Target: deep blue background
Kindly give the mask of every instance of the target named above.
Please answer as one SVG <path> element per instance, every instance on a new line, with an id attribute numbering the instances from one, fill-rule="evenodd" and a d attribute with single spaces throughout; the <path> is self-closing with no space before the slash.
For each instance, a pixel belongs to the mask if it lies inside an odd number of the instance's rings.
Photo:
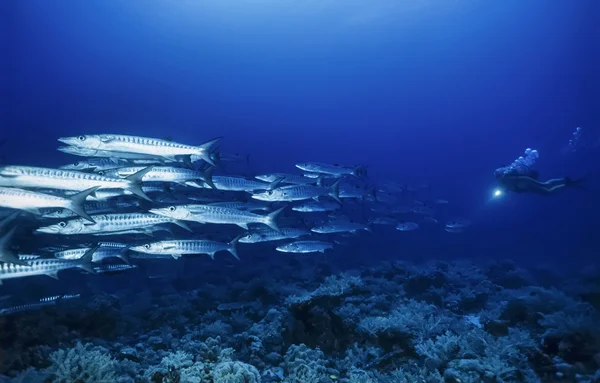
<path id="1" fill-rule="evenodd" d="M 489 202 L 495 168 L 513 161 L 528 146 L 540 150 L 539 168 L 543 178 L 576 176 L 600 169 L 598 153 L 582 152 L 567 156 L 560 153 L 577 125 L 597 133 L 600 127 L 599 28 L 600 3 L 594 0 L 463 1 L 334 0 L 58 1 L 3 2 L 3 88 L 8 96 L 0 136 L 10 136 L 10 146 L 3 149 L 11 163 L 53 166 L 73 159 L 55 151 L 58 136 L 86 133 L 120 133 L 172 138 L 192 144 L 225 135 L 223 149 L 250 153 L 254 171 L 291 171 L 295 162 L 310 161 L 368 164 L 372 180 L 417 184 L 429 183 L 438 196 L 451 200 L 450 212 L 474 219 L 474 228 L 463 236 L 423 232 L 409 248 L 426 250 L 424 256 L 502 256 L 539 263 L 567 258 L 575 263 L 597 260 L 600 253 L 600 195 L 574 190 L 549 198 L 515 195 Z M 375 251 L 392 254 L 409 239 L 395 232 L 377 236 Z"/>

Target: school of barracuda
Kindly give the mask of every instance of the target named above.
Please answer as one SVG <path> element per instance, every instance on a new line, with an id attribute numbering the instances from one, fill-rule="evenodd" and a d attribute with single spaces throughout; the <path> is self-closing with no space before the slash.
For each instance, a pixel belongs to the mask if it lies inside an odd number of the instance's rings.
<path id="1" fill-rule="evenodd" d="M 295 164 L 300 173 L 276 173 L 255 175 L 255 179 L 228 175 L 213 175 L 224 161 L 249 160 L 246 156 L 219 153 L 220 137 L 198 146 L 185 145 L 168 140 L 115 134 L 101 134 L 59 138 L 61 152 L 86 158 L 56 169 L 22 166 L 0 166 L 0 280 L 45 275 L 57 278 L 60 271 L 75 268 L 91 273 L 121 271 L 137 267 L 131 262 L 146 259 L 178 259 L 183 256 L 205 254 L 214 259 L 216 252 L 227 252 L 239 260 L 238 243 L 251 244 L 273 242 L 276 251 L 301 254 L 323 252 L 343 243 L 338 237 L 356 235 L 377 225 L 394 225 L 398 231 L 412 231 L 438 222 L 434 217 L 434 206 L 446 204 L 446 200 L 434 199 L 426 203 L 412 199 L 408 205 L 398 204 L 405 196 L 418 190 L 391 183 L 377 186 L 370 184 L 364 166 L 347 166 L 314 162 Z M 16 236 L 32 234 L 42 242 L 52 243 L 30 254 L 22 251 Z M 344 207 L 355 203 L 368 210 L 360 221 L 351 220 L 344 212 Z M 448 222 L 445 227 L 446 232 L 457 233 L 464 231 L 471 223 L 459 217 Z M 210 227 L 216 225 L 230 225 L 225 238 L 216 241 Z M 56 298 L 49 299 L 39 305 L 51 304 Z M 103 263 L 108 259 L 119 263 Z"/>

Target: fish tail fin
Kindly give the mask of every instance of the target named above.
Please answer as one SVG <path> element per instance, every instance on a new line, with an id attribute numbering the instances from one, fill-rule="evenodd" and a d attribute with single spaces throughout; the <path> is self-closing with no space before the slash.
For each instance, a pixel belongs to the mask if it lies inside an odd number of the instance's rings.
<path id="1" fill-rule="evenodd" d="M 240 239 L 245 235 L 241 234 L 240 234 L 231 241 L 229 242 L 229 246 L 227 250 L 227 251 L 231 253 L 233 257 L 239 261 L 240 259 L 238 255 L 237 248 L 237 244 Z"/>
<path id="2" fill-rule="evenodd" d="M 342 204 L 342 202 L 339 197 L 339 185 L 341 181 L 341 179 L 338 179 L 330 188 L 329 196 L 336 200 L 338 203 Z"/>
<path id="3" fill-rule="evenodd" d="M 17 228 L 18 227 L 14 227 L 8 231 L 4 236 L 0 237 L 0 261 L 3 262 L 16 264 L 21 265 L 28 265 L 27 261 L 20 260 L 18 256 L 11 248 L 11 241 Z"/>
<path id="4" fill-rule="evenodd" d="M 265 217 L 265 221 L 264 223 L 272 229 L 280 233 L 281 233 L 281 231 L 276 221 L 278 216 L 285 208 L 285 206 L 283 207 L 278 209 L 270 213 L 266 216 Z"/>
<path id="5" fill-rule="evenodd" d="M 91 248 L 78 260 L 79 262 L 78 267 L 90 273 L 95 274 L 95 271 L 92 266 L 92 262 L 94 254 L 96 251 L 100 246 L 101 245 L 96 245 L 95 247 Z"/>
<path id="6" fill-rule="evenodd" d="M 153 166 L 149 166 L 125 178 L 131 182 L 127 188 L 127 190 L 138 196 L 151 202 L 153 201 L 143 192 L 141 185 L 143 176 L 145 175 L 153 169 Z"/>
<path id="7" fill-rule="evenodd" d="M 75 213 L 81 217 L 93 223 L 96 221 L 86 212 L 84 205 L 87 198 L 90 195 L 100 188 L 100 186 L 96 186 L 85 190 L 74 195 L 69 198 L 69 203 L 67 208 Z"/>
<path id="8" fill-rule="evenodd" d="M 207 184 L 214 190 L 218 190 L 213 181 L 214 166 L 210 166 L 204 170 L 203 171 L 203 178 L 202 180 Z"/>
<path id="9" fill-rule="evenodd" d="M 197 146 L 200 158 L 211 165 L 216 166 L 216 163 L 213 158 L 214 154 L 213 149 L 218 142 L 222 139 L 222 137 L 218 137 L 201 145 Z"/>

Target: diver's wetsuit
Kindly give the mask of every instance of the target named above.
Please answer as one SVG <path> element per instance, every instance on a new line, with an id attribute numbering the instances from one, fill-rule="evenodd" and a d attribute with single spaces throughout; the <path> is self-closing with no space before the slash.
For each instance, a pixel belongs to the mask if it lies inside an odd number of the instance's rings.
<path id="1" fill-rule="evenodd" d="M 551 179 L 545 182 L 541 182 L 527 175 L 506 175 L 503 177 L 499 178 L 499 184 L 507 190 L 519 193 L 528 192 L 544 195 L 550 195 L 563 188 L 570 185 L 570 180 L 567 178 Z"/>

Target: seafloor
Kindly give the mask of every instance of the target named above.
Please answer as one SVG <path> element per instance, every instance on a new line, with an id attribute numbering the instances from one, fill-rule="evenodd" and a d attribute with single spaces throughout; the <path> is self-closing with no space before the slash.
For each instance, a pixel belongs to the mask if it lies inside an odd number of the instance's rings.
<path id="1" fill-rule="evenodd" d="M 230 261 L 225 255 L 212 262 L 208 257 L 157 262 L 153 271 L 146 266 L 115 275 L 90 276 L 73 273 L 58 281 L 41 279 L 25 284 L 29 290 L 60 283 L 76 292 L 86 290 L 79 298 L 58 300 L 53 305 L 9 312 L 0 317 L 0 373 L 15 382 L 204 382 L 217 383 L 290 382 L 462 382 L 600 382 L 600 272 L 589 270 L 562 276 L 543 268 L 525 270 L 508 261 L 483 263 L 463 262 L 384 262 L 371 267 L 332 269 L 331 264 L 343 264 L 343 258 L 333 263 L 329 256 L 270 256 L 264 259 Z"/>

